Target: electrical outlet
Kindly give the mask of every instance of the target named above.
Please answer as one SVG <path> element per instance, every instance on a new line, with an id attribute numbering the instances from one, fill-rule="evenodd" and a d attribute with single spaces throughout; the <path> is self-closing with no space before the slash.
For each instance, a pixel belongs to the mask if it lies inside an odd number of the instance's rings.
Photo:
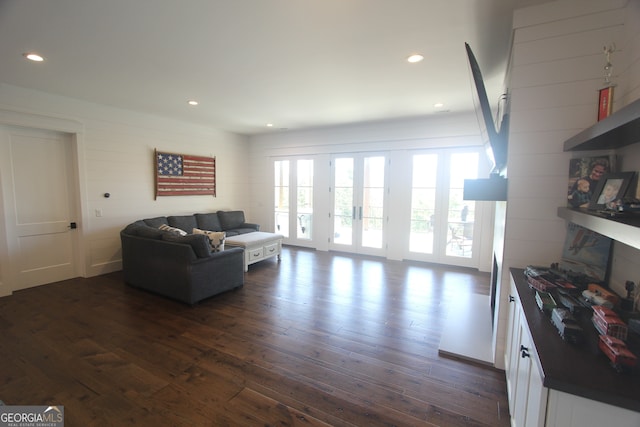
<path id="1" fill-rule="evenodd" d="M 103 212 L 102 209 L 95 209 L 95 216 L 97 217 L 101 217 L 103 216 Z"/>

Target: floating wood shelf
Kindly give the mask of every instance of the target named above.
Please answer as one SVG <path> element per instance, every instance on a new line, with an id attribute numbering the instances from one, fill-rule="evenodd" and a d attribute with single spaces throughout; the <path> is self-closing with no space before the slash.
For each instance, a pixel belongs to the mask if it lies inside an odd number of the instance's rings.
<path id="1" fill-rule="evenodd" d="M 640 214 L 627 214 L 627 216 L 611 217 L 592 211 L 586 209 L 576 208 L 558 207 L 558 216 L 567 220 L 637 249 L 640 249 Z"/>
<path id="2" fill-rule="evenodd" d="M 597 123 L 565 141 L 564 146 L 564 151 L 581 151 L 614 149 L 640 142 L 640 98 L 624 107 L 605 119 Z"/>

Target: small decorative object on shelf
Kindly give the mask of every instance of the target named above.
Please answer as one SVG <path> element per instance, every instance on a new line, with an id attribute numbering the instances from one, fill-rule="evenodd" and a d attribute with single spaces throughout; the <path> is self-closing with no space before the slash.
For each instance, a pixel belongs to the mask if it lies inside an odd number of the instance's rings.
<path id="1" fill-rule="evenodd" d="M 634 182 L 636 172 L 629 172 L 610 173 L 603 176 L 599 181 L 593 193 L 589 203 L 589 209 L 606 209 L 615 210 L 617 203 L 616 201 L 624 197 L 629 189 L 632 182 Z M 635 193 L 635 187 L 631 190 Z"/>
<path id="2" fill-rule="evenodd" d="M 612 70 L 611 55 L 615 50 L 615 45 L 607 46 L 603 49 L 606 59 L 604 70 L 604 82 L 605 86 L 599 90 L 598 119 L 600 121 L 608 117 L 612 111 L 614 85 L 611 81 Z"/>
<path id="3" fill-rule="evenodd" d="M 620 300 L 620 309 L 624 311 L 629 312 L 633 311 L 634 305 L 634 296 L 635 284 L 633 281 L 627 280 L 625 283 L 625 289 L 627 293 L 626 297 Z"/>

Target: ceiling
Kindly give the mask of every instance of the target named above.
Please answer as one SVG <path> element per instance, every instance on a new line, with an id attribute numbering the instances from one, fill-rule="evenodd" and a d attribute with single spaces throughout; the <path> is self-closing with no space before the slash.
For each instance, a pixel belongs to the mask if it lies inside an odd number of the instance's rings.
<path id="1" fill-rule="evenodd" d="M 469 42 L 482 69 L 490 102 L 495 106 L 502 87 L 510 42 L 512 10 L 549 0 L 73 0 L 0 0 L 0 82 L 106 105 L 169 117 L 247 135 L 286 129 L 298 129 L 463 112 L 473 110 L 473 91 L 463 42 Z M 26 60 L 22 54 L 33 51 L 43 55 L 46 61 L 37 63 Z M 411 65 L 405 59 L 414 52 L 424 55 L 424 61 Z M 188 106 L 187 100 L 198 100 L 199 106 Z"/>

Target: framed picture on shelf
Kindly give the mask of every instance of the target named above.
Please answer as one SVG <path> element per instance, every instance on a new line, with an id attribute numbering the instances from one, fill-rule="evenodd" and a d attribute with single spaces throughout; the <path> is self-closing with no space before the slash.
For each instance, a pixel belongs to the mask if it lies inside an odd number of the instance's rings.
<path id="1" fill-rule="evenodd" d="M 568 207 L 579 208 L 588 208 L 594 191 L 597 186 L 600 179 L 605 175 L 614 171 L 614 156 L 596 156 L 592 157 L 570 158 L 567 200 Z"/>
<path id="2" fill-rule="evenodd" d="M 616 201 L 624 196 L 636 172 L 619 172 L 621 173 L 608 174 L 602 177 L 594 191 L 589 204 L 589 209 L 605 209 L 609 203 Z"/>
<path id="3" fill-rule="evenodd" d="M 612 239 L 576 224 L 569 222 L 567 226 L 567 232 L 564 246 L 559 266 L 561 270 L 575 274 L 582 274 L 592 279 L 598 283 L 604 283 L 607 278 L 608 266 L 610 258 L 612 243 Z"/>

